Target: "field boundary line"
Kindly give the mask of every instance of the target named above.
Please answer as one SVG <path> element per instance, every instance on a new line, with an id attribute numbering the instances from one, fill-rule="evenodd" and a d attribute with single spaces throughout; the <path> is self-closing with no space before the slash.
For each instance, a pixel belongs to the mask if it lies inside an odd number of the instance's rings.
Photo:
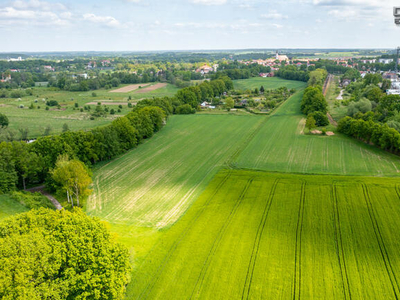
<path id="1" fill-rule="evenodd" d="M 189 298 L 192 299 L 193 297 L 198 298 L 200 291 L 210 264 L 211 260 L 219 246 L 227 228 L 228 228 L 231 222 L 243 200 L 253 181 L 255 177 L 252 177 L 247 181 L 246 185 L 237 200 L 227 219 L 218 233 L 217 237 L 215 238 L 211 248 L 203 264 L 202 268 L 195 285 Z M 197 289 L 197 294 L 196 292 Z"/>
<path id="2" fill-rule="evenodd" d="M 152 279 L 156 277 L 154 281 L 147 281 L 149 282 L 146 287 L 141 293 L 137 299 L 140 299 L 147 294 L 152 290 L 159 277 L 172 255 L 175 251 L 186 235 L 205 210 L 205 209 L 221 188 L 231 176 L 232 174 L 229 169 L 228 172 L 225 176 L 217 186 L 215 190 L 212 194 L 202 206 L 199 210 L 194 218 L 190 223 L 174 242 L 165 256 L 163 260 L 155 272 Z M 152 249 L 146 256 L 147 258 L 161 242 L 161 239 Z M 153 283 L 148 291 L 148 289 L 151 282 Z M 145 258 L 142 265 L 147 261 Z M 137 276 L 132 280 L 133 282 Z M 136 274 L 138 275 L 138 271 Z"/>
<path id="3" fill-rule="evenodd" d="M 254 138 L 255 136 L 267 122 L 270 118 L 274 116 L 281 108 L 282 105 L 286 103 L 292 98 L 299 93 L 302 93 L 305 88 L 301 88 L 288 98 L 277 108 L 270 114 L 266 116 L 260 118 L 264 118 L 253 132 L 250 134 L 248 136 L 243 142 L 227 160 L 226 163 L 227 167 L 232 169 L 236 169 L 234 162 Z"/>
<path id="4" fill-rule="evenodd" d="M 293 300 L 300 299 L 301 285 L 301 238 L 302 234 L 303 224 L 305 205 L 305 195 L 306 181 L 302 180 L 301 191 L 301 195 L 299 207 L 298 218 L 296 229 L 295 253 L 295 258 L 294 283 L 294 287 Z"/>
<path id="5" fill-rule="evenodd" d="M 246 299 L 249 298 L 252 282 L 255 267 L 261 241 L 261 238 L 263 234 L 268 216 L 276 190 L 276 188 L 280 180 L 281 179 L 276 179 L 274 182 L 267 200 L 261 220 L 257 230 L 256 237 L 253 245 L 252 252 L 247 271 L 245 282 L 242 293 L 242 299 L 246 298 L 245 297 L 246 291 L 246 285 L 247 287 L 247 294 Z M 247 286 L 248 280 L 249 282 Z"/>
<path id="6" fill-rule="evenodd" d="M 379 247 L 385 266 L 388 275 L 391 282 L 394 294 L 396 299 L 400 299 L 398 297 L 400 288 L 390 260 L 388 252 L 384 242 L 378 222 L 375 215 L 374 208 L 373 208 L 368 188 L 365 183 L 362 183 L 362 187 L 365 201 L 367 206 L 368 211 L 373 227 L 374 231 Z"/>
<path id="7" fill-rule="evenodd" d="M 331 193 L 332 201 L 334 212 L 334 227 L 336 246 L 336 251 L 339 263 L 339 267 L 341 275 L 343 285 L 344 299 L 351 299 L 351 295 L 349 279 L 345 259 L 342 236 L 340 225 L 340 218 L 338 202 L 337 193 L 337 181 L 334 181 L 332 186 Z"/>

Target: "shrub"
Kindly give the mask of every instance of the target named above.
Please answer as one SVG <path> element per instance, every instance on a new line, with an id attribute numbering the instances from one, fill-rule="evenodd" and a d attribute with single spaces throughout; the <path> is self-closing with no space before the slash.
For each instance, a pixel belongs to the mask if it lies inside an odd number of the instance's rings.
<path id="1" fill-rule="evenodd" d="M 316 127 L 325 126 L 329 125 L 329 121 L 328 117 L 324 113 L 317 111 L 315 112 L 308 115 L 310 115 L 314 118 L 316 122 Z"/>
<path id="2" fill-rule="evenodd" d="M 13 98 L 22 98 L 24 96 L 22 92 L 23 91 L 15 90 L 13 91 L 12 91 L 10 95 L 12 99 Z"/>
<path id="3" fill-rule="evenodd" d="M 190 106 L 192 105 L 186 104 L 182 105 L 181 105 L 176 108 L 176 114 L 193 114 L 197 111 L 195 109 Z"/>
<path id="4" fill-rule="evenodd" d="M 46 102 L 46 105 L 49 106 L 58 106 L 58 104 L 59 106 L 58 101 L 54 100 L 50 100 Z"/>
<path id="5" fill-rule="evenodd" d="M 11 193 L 11 198 L 17 201 L 23 205 L 24 206 L 30 209 L 38 209 L 42 207 L 47 208 L 51 208 L 53 210 L 54 206 L 46 197 L 39 193 L 32 193 L 20 191 L 15 191 Z"/>

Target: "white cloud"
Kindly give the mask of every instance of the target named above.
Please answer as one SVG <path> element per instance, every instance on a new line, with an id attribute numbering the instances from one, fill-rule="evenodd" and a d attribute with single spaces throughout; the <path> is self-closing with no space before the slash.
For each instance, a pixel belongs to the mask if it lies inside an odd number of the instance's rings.
<path id="1" fill-rule="evenodd" d="M 52 3 L 44 1 L 35 0 L 25 1 L 19 0 L 17 0 L 12 3 L 12 7 L 23 10 L 28 10 L 30 9 L 44 11 L 59 11 L 66 10 L 66 8 L 63 4 L 59 3 Z"/>
<path id="2" fill-rule="evenodd" d="M 62 18 L 67 19 L 71 19 L 72 17 L 72 13 L 70 12 L 63 12 L 65 13 L 61 13 L 60 16 Z"/>
<path id="3" fill-rule="evenodd" d="M 121 24 L 118 20 L 113 17 L 109 16 L 98 16 L 94 14 L 93 14 L 88 13 L 83 15 L 83 19 L 91 22 L 105 25 L 109 27 L 117 27 L 121 26 Z"/>
<path id="4" fill-rule="evenodd" d="M 210 5 L 222 5 L 228 2 L 226 1 L 228 0 L 191 0 L 191 2 L 195 4 Z"/>
<path id="5" fill-rule="evenodd" d="M 283 25 L 279 24 L 270 24 L 273 26 L 278 29 L 284 28 L 283 27 Z"/>
<path id="6" fill-rule="evenodd" d="M 36 17 L 36 13 L 33 11 L 28 11 L 24 10 L 24 11 L 14 9 L 13 7 L 7 7 L 0 9 L 0 19 L 33 19 Z"/>
<path id="7" fill-rule="evenodd" d="M 289 17 L 286 15 L 284 15 L 275 10 L 271 10 L 265 14 L 262 14 L 261 17 L 267 19 L 272 19 L 279 20 L 286 19 Z"/>
<path id="8" fill-rule="evenodd" d="M 5 24 L 10 24 L 33 25 L 68 25 L 69 23 L 65 17 L 61 18 L 55 13 L 48 11 L 19 10 L 12 7 L 6 7 L 0 9 L 0 23 Z"/>
<path id="9" fill-rule="evenodd" d="M 358 17 L 358 13 L 354 10 L 339 10 L 335 9 L 329 11 L 328 14 L 336 18 L 343 20 L 350 20 Z"/>

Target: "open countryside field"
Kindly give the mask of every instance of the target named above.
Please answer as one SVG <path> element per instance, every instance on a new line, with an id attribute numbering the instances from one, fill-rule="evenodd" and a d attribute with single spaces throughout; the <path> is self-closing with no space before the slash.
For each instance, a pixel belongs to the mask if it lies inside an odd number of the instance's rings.
<path id="1" fill-rule="evenodd" d="M 171 117 L 166 125 L 162 130 L 144 144 L 94 171 L 93 185 L 94 191 L 87 202 L 87 212 L 107 220 L 112 223 L 122 223 L 161 228 L 171 225 L 185 212 L 204 189 L 217 172 L 239 147 L 242 147 L 248 135 L 257 129 L 263 121 L 262 117 L 252 115 L 244 116 L 218 115 L 182 115 Z"/>
<path id="2" fill-rule="evenodd" d="M 140 88 L 141 87 L 145 87 L 149 85 L 147 84 L 130 84 L 132 85 L 128 85 L 114 90 L 109 91 L 112 93 L 124 93 L 133 91 Z"/>
<path id="3" fill-rule="evenodd" d="M 104 125 L 109 123 L 116 118 L 126 114 L 131 110 L 128 106 L 128 99 L 129 95 L 133 99 L 129 102 L 134 103 L 141 99 L 156 97 L 173 96 L 180 89 L 169 84 L 163 88 L 138 94 L 130 93 L 111 93 L 107 90 L 103 89 L 95 91 L 96 97 L 92 96 L 93 91 L 82 92 L 54 91 L 48 88 L 42 87 L 33 88 L 33 96 L 22 96 L 21 100 L 10 98 L 0 99 L 0 113 L 6 114 L 10 120 L 9 128 L 15 132 L 17 138 L 19 138 L 18 128 L 29 128 L 28 138 L 35 138 L 42 135 L 45 129 L 49 125 L 52 129 L 51 134 L 61 133 L 64 122 L 67 124 L 70 130 L 85 130 Z M 79 108 L 89 105 L 94 109 L 98 102 L 102 102 L 106 105 L 110 105 L 110 108 L 118 109 L 112 102 L 122 106 L 121 112 L 114 115 L 109 115 L 105 118 L 97 118 L 94 120 L 90 120 L 90 112 L 80 112 L 79 109 L 74 110 L 74 104 L 78 102 Z M 60 110 L 55 107 L 51 107 L 48 111 L 45 110 L 46 106 L 43 99 L 56 100 L 61 106 Z M 36 109 L 27 109 L 33 102 Z M 20 105 L 24 105 L 24 108 L 19 108 Z"/>
<path id="4" fill-rule="evenodd" d="M 398 180 L 393 178 L 379 178 L 300 175 L 234 170 L 224 170 L 218 174 L 188 212 L 163 236 L 143 263 L 133 275 L 133 281 L 128 287 L 127 299 L 351 299 L 396 299 L 400 298 L 399 279 L 400 224 L 399 187 Z"/>
<path id="5" fill-rule="evenodd" d="M 233 165 L 239 168 L 284 172 L 351 175 L 384 176 L 400 176 L 400 158 L 384 151 L 340 134 L 333 136 L 316 136 L 305 134 L 308 130 L 304 128 L 304 117 L 300 111 L 301 93 L 297 93 L 280 106 L 262 127 L 240 155 Z"/>
<path id="6" fill-rule="evenodd" d="M 284 86 L 290 89 L 294 88 L 298 90 L 304 87 L 306 87 L 306 83 L 298 81 L 287 80 L 276 77 L 262 78 L 264 77 L 252 77 L 254 78 L 239 80 L 233 80 L 234 88 L 238 90 L 244 90 L 248 89 L 253 90 L 262 86 L 266 89 L 276 89 Z"/>
<path id="7" fill-rule="evenodd" d="M 156 83 L 156 84 L 148 86 L 147 86 L 142 89 L 137 90 L 136 93 L 145 93 L 152 92 L 165 87 L 167 86 L 167 83 Z"/>

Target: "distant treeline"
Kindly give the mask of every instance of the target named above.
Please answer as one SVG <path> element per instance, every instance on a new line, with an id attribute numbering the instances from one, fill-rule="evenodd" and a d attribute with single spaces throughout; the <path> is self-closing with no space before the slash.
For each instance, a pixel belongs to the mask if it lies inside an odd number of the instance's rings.
<path id="1" fill-rule="evenodd" d="M 222 76 L 227 76 L 233 80 L 242 79 L 246 79 L 259 76 L 260 73 L 267 73 L 271 72 L 271 68 L 269 66 L 265 66 L 255 63 L 247 65 L 234 61 L 236 62 L 221 64 L 219 65 L 217 73 L 211 76 L 211 78 L 218 78 Z"/>
<path id="2" fill-rule="evenodd" d="M 98 162 L 109 160 L 139 145 L 142 141 L 151 137 L 162 128 L 166 121 L 168 115 L 175 113 L 194 113 L 202 101 L 211 99 L 220 96 L 225 92 L 233 88 L 233 83 L 227 76 L 210 82 L 206 81 L 197 86 L 185 88 L 179 91 L 176 96 L 143 100 L 127 115 L 114 120 L 111 124 L 86 131 L 65 132 L 59 135 L 40 137 L 35 142 L 28 144 L 24 142 L 0 142 L 0 193 L 6 193 L 19 187 L 24 189 L 28 183 L 37 183 L 44 182 L 48 177 L 49 170 L 53 168 L 58 157 L 63 154 L 67 154 L 72 158 L 76 158 L 90 166 Z"/>

